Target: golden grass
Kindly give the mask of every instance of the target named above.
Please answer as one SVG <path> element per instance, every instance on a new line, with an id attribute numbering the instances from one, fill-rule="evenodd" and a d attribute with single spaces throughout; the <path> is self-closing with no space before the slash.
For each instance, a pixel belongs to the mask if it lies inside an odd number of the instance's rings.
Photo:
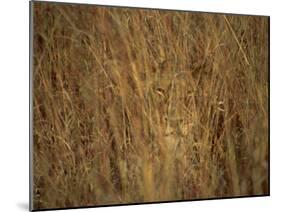
<path id="1" fill-rule="evenodd" d="M 34 209 L 164 201 L 183 200 L 268 194 L 268 30 L 268 17 L 242 16 L 173 11 L 117 8 L 33 2 L 34 12 L 33 99 L 33 174 L 33 205 Z"/>

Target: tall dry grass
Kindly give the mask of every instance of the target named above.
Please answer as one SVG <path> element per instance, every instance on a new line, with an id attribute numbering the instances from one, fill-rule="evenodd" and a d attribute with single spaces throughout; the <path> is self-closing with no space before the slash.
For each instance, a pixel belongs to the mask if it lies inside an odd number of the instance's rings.
<path id="1" fill-rule="evenodd" d="M 33 2 L 34 11 L 33 100 L 34 125 L 33 146 L 33 205 L 34 209 L 164 201 L 256 195 L 268 195 L 268 30 L 268 17 L 242 16 L 156 10 L 128 9 L 37 2 Z"/>

